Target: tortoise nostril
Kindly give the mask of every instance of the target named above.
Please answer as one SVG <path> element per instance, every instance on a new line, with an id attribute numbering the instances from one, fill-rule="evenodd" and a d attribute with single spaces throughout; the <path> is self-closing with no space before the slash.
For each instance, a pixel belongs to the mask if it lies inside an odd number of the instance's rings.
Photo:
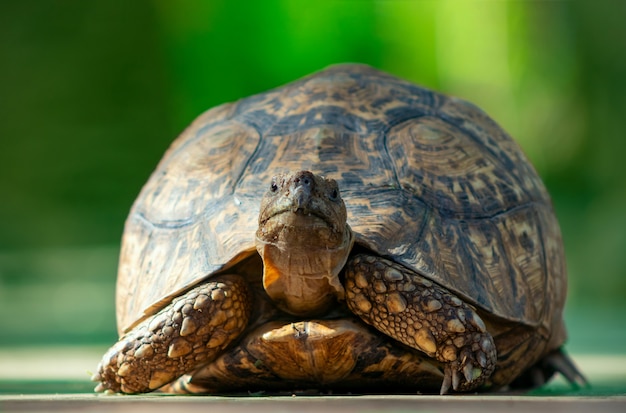
<path id="1" fill-rule="evenodd" d="M 311 172 L 305 171 L 301 171 L 294 177 L 293 182 L 295 187 L 307 187 L 311 188 L 314 184 L 314 181 L 311 176 Z"/>

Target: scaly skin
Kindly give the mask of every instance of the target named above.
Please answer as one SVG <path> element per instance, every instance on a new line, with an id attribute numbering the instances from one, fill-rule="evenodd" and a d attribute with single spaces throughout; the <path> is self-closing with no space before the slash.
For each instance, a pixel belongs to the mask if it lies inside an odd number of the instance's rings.
<path id="1" fill-rule="evenodd" d="M 420 275 L 381 257 L 362 255 L 357 255 L 347 263 L 346 278 L 346 295 L 349 308 L 366 322 L 391 337 L 411 347 L 419 350 L 445 364 L 441 394 L 445 394 L 451 388 L 457 391 L 468 391 L 480 386 L 493 372 L 497 358 L 496 348 L 492 336 L 487 332 L 484 324 L 474 309 L 445 289 L 433 283 Z"/>
<path id="2" fill-rule="evenodd" d="M 245 329 L 250 315 L 251 297 L 246 284 L 242 277 L 235 275 L 223 275 L 212 279 L 180 296 L 154 316 L 147 319 L 122 338 L 104 355 L 92 380 L 101 382 L 95 389 L 100 392 L 142 393 L 152 391 L 191 371 L 211 361 Z"/>

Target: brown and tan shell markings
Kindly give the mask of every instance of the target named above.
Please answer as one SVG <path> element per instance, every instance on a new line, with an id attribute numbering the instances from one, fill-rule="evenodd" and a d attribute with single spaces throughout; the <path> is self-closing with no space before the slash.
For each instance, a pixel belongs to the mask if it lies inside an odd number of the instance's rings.
<path id="1" fill-rule="evenodd" d="M 119 269 L 117 296 L 119 330 L 121 334 L 189 288 L 255 251 L 254 239 L 260 202 L 274 174 L 305 169 L 337 180 L 348 211 L 348 222 L 356 235 L 356 243 L 411 269 L 449 289 L 488 314 L 537 328 L 557 346 L 564 340 L 561 315 L 566 289 L 566 272 L 559 228 L 546 189 L 518 145 L 490 118 L 474 106 L 462 100 L 439 94 L 363 65 L 338 65 L 274 90 L 211 109 L 196 119 L 174 142 L 139 195 L 126 223 Z"/>

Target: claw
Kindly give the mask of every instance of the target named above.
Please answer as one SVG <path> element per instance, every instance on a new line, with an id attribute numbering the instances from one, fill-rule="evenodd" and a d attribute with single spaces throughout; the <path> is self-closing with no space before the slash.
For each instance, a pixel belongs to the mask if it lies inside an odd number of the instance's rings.
<path id="1" fill-rule="evenodd" d="M 466 381 L 466 382 L 471 383 L 473 379 L 473 367 L 471 363 L 467 363 L 463 369 L 463 373 L 465 377 Z"/>
<path id="2" fill-rule="evenodd" d="M 90 381 L 91 380 L 93 382 L 99 382 L 101 381 L 101 377 L 99 373 L 94 373 L 91 377 Z"/>
<path id="3" fill-rule="evenodd" d="M 445 366 L 444 371 L 444 377 L 440 391 L 440 395 L 444 395 L 447 394 L 450 388 L 451 384 L 452 376 L 451 372 L 452 370 L 450 366 Z"/>
<path id="4" fill-rule="evenodd" d="M 477 359 L 479 363 L 482 368 L 485 368 L 487 364 L 487 360 L 486 356 L 483 352 L 479 352 Z"/>
<path id="5" fill-rule="evenodd" d="M 460 382 L 461 378 L 461 376 L 459 371 L 455 369 L 453 369 L 452 372 L 452 386 L 455 391 L 458 391 L 459 389 Z"/>
<path id="6" fill-rule="evenodd" d="M 467 383 L 471 383 L 478 378 L 479 378 L 482 373 L 482 369 L 478 367 L 474 367 L 471 363 L 469 363 L 464 367 L 463 372 Z"/>
<path id="7" fill-rule="evenodd" d="M 103 384 L 101 383 L 100 383 L 94 388 L 94 392 L 99 393 L 101 393 L 105 391 L 105 388 Z"/>

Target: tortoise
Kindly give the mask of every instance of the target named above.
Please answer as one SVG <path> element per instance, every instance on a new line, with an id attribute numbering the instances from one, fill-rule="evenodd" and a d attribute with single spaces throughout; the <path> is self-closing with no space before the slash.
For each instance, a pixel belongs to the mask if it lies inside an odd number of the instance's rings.
<path id="1" fill-rule="evenodd" d="M 153 391 L 205 393 L 260 391 L 467 392 L 540 386 L 558 371 L 573 384 L 586 382 L 562 349 L 566 336 L 563 314 L 567 280 L 563 246 L 559 226 L 546 188 L 518 145 L 487 114 L 468 102 L 423 88 L 365 65 L 343 63 L 270 91 L 219 106 L 200 115 L 172 144 L 136 200 L 126 222 L 121 248 L 116 298 L 119 340 L 104 356 L 93 378 L 100 392 L 140 393 Z"/>

